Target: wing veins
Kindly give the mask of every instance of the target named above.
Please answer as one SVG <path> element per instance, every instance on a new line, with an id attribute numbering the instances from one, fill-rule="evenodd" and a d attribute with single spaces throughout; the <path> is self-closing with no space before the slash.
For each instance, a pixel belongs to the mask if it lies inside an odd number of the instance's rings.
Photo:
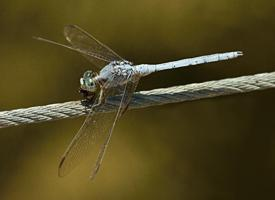
<path id="1" fill-rule="evenodd" d="M 64 32 L 65 38 L 66 38 L 68 42 L 70 42 L 74 47 L 73 41 L 72 43 L 72 38 L 70 38 L 67 32 L 69 31 L 67 30 L 71 30 L 73 29 L 77 30 L 85 36 L 87 36 L 87 38 L 89 38 L 94 41 L 102 47 L 106 50 L 112 54 L 116 57 L 120 59 L 121 60 L 125 60 L 114 51 L 109 47 L 98 40 L 93 36 L 87 32 L 76 25 L 67 25 L 66 27 L 65 25 Z"/>
<path id="2" fill-rule="evenodd" d="M 84 56 L 88 56 L 93 57 L 106 62 L 110 62 L 113 61 L 99 54 L 94 53 L 85 51 L 81 49 L 71 46 L 70 46 L 63 44 L 47 39 L 40 37 L 33 37 L 34 39 L 45 42 L 55 45 L 63 47 L 69 49 L 73 51 L 75 51 L 83 55 Z"/>
<path id="3" fill-rule="evenodd" d="M 139 79 L 137 79 L 131 87 L 127 89 L 127 88 L 129 85 L 129 81 L 125 84 L 124 90 L 122 96 L 118 110 L 117 110 L 115 118 L 111 128 L 109 131 L 108 137 L 107 138 L 101 148 L 96 161 L 94 168 L 90 177 L 91 180 L 94 180 L 95 177 L 98 172 L 103 160 L 105 154 L 111 138 L 113 131 L 115 127 L 116 123 L 119 119 L 125 112 L 128 107 L 129 104 L 132 96 L 136 88 Z M 129 96 L 126 96 L 127 91 Z M 129 79 L 129 77 L 127 78 Z"/>

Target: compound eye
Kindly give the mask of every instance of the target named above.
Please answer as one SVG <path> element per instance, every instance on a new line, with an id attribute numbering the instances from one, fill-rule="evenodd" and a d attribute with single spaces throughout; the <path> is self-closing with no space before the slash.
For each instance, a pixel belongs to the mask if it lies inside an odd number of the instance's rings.
<path id="1" fill-rule="evenodd" d="M 93 75 L 92 71 L 86 71 L 83 76 L 85 78 L 87 78 L 92 77 L 92 73 Z"/>
<path id="2" fill-rule="evenodd" d="M 93 85 L 93 81 L 90 77 L 86 79 L 87 86 L 88 85 Z"/>

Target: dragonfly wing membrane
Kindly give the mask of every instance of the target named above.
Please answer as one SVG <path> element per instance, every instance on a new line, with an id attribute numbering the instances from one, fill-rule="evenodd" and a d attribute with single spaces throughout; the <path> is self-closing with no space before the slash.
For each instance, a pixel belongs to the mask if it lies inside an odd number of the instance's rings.
<path id="1" fill-rule="evenodd" d="M 67 41 L 74 47 L 81 50 L 82 51 L 87 53 L 83 54 L 89 61 L 98 66 L 98 60 L 99 60 L 106 64 L 106 62 L 108 63 L 114 61 L 123 60 L 125 60 L 107 46 L 102 43 L 95 38 L 91 35 L 77 26 L 75 25 L 68 25 L 64 27 L 64 35 Z"/>
<path id="2" fill-rule="evenodd" d="M 85 160 L 89 157 L 96 158 L 98 150 L 100 149 L 101 144 L 103 144 L 107 135 L 108 131 L 112 125 L 115 115 L 112 113 L 108 114 L 98 113 L 90 111 L 85 120 L 82 126 L 74 137 L 70 144 L 63 155 L 60 162 L 58 170 L 58 176 L 62 177 L 66 175 L 72 171 L 76 166 L 84 160 Z"/>
<path id="3" fill-rule="evenodd" d="M 126 111 L 131 100 L 133 94 L 138 84 L 139 80 L 139 78 L 137 77 L 131 77 L 127 83 L 121 87 L 116 88 L 116 90 L 119 90 L 119 92 L 117 92 L 120 96 L 121 97 L 120 99 L 118 108 L 116 112 L 115 118 L 111 127 L 108 133 L 108 135 L 103 145 L 102 145 L 100 150 L 91 175 L 90 178 L 93 180 L 98 172 L 101 165 L 106 151 L 110 141 L 114 128 L 117 122 L 122 115 Z"/>
<path id="4" fill-rule="evenodd" d="M 115 105 L 115 111 L 112 113 L 99 113 L 91 111 L 86 118 L 82 126 L 74 137 L 72 141 L 63 155 L 59 165 L 58 173 L 61 177 L 66 175 L 70 172 L 82 161 L 89 157 L 95 165 L 91 178 L 94 178 L 100 166 L 111 137 L 114 128 L 116 123 L 121 116 L 126 110 L 137 85 L 139 79 L 133 80 L 122 86 L 108 89 L 107 93 L 111 93 L 114 95 L 116 95 L 118 104 Z M 112 97 L 107 95 L 106 100 L 108 103 L 108 98 Z M 98 101 L 96 99 L 95 103 Z"/>

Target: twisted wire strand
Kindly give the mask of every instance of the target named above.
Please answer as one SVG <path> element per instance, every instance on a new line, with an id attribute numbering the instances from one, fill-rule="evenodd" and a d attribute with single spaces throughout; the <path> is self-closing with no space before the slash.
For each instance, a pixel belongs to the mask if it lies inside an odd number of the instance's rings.
<path id="1" fill-rule="evenodd" d="M 141 91 L 135 93 L 128 109 L 136 109 L 159 105 L 189 101 L 220 96 L 229 95 L 267 89 L 271 88 L 275 88 L 275 72 L 271 72 L 269 73 L 263 73 L 254 75 L 231 78 L 213 81 L 210 81 L 166 88 L 156 89 L 148 91 Z M 17 109 L 9 111 L 0 111 L 0 128 L 8 127 L 41 122 L 77 117 L 87 114 L 87 109 L 83 106 L 82 106 L 80 101 L 71 101 L 69 102 L 52 104 L 43 106 L 39 106 L 27 108 Z M 112 112 L 115 107 L 119 105 L 118 98 L 114 97 L 100 108 L 99 112 Z"/>

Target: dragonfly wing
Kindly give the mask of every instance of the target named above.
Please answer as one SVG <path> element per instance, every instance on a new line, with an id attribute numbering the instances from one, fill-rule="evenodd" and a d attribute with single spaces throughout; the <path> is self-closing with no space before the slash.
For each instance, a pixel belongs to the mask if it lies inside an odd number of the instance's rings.
<path id="1" fill-rule="evenodd" d="M 63 155 L 61 161 L 59 165 L 58 173 L 60 177 L 67 175 L 71 171 L 82 161 L 89 156 L 96 163 L 94 169 L 93 178 L 98 171 L 98 170 L 101 163 L 112 134 L 115 125 L 122 113 L 126 110 L 129 103 L 132 95 L 138 83 L 138 79 L 134 81 L 131 81 L 123 87 L 124 89 L 121 87 L 110 89 L 106 93 L 111 93 L 116 95 L 119 94 L 118 99 L 118 104 L 114 105 L 115 107 L 115 112 L 111 113 L 99 113 L 91 111 L 86 118 L 82 126 L 74 137 L 72 141 Z M 105 101 L 109 101 L 110 96 L 107 96 Z M 95 103 L 98 101 L 96 99 Z"/>
<path id="2" fill-rule="evenodd" d="M 122 91 L 120 87 L 121 98 L 118 109 L 116 112 L 115 118 L 113 122 L 112 126 L 108 133 L 108 135 L 103 145 L 102 145 L 100 150 L 91 175 L 90 178 L 93 180 L 98 172 L 101 165 L 106 151 L 110 141 L 114 127 L 115 127 L 116 123 L 122 115 L 123 114 L 124 114 L 127 109 L 132 97 L 133 93 L 134 93 L 139 81 L 139 77 L 131 77 L 128 82 L 124 85 L 123 84 Z"/>
<path id="3" fill-rule="evenodd" d="M 97 113 L 94 111 L 90 111 L 85 120 L 82 126 L 74 137 L 70 144 L 63 155 L 60 162 L 58 170 L 58 175 L 61 177 L 66 175 L 70 172 L 82 161 L 86 159 L 90 152 L 97 151 L 99 150 L 101 145 L 105 140 L 106 134 L 112 125 L 114 118 L 114 114 L 112 113 L 109 114 Z M 96 152 L 95 154 L 94 158 L 96 156 Z"/>
<path id="4" fill-rule="evenodd" d="M 91 35 L 77 26 L 75 25 L 66 25 L 64 29 L 64 33 L 65 37 L 70 44 L 75 48 L 80 50 L 86 53 L 82 54 L 91 62 L 97 66 L 101 67 L 107 65 L 105 64 L 114 61 L 125 60 L 107 46 L 102 43 L 95 38 Z"/>

